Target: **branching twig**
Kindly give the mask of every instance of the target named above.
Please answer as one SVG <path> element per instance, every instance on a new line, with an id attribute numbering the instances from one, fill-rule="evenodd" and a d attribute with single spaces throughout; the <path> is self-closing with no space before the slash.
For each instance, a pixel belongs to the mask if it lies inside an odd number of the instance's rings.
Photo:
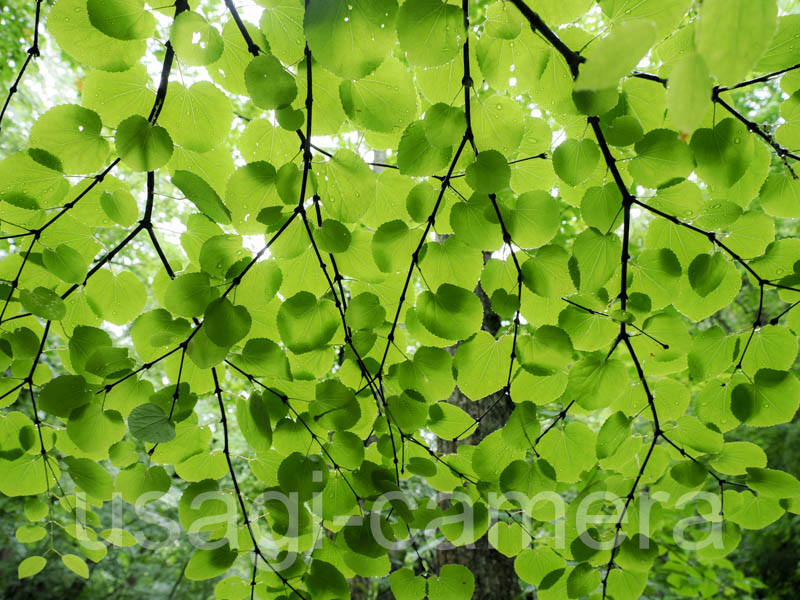
<path id="1" fill-rule="evenodd" d="M 574 80 L 578 77 L 580 64 L 585 62 L 585 58 L 568 47 L 542 20 L 539 15 L 532 10 L 526 3 L 521 0 L 509 0 L 514 5 L 527 20 L 532 30 L 540 34 L 560 53 L 567 63 Z"/>
<path id="2" fill-rule="evenodd" d="M 20 83 L 31 61 L 40 56 L 40 52 L 38 44 L 41 7 L 42 0 L 36 0 L 34 31 L 34 35 L 31 47 L 27 51 L 27 56 L 17 76 L 9 89 L 8 94 L 0 111 L 0 131 L 2 128 L 2 122 L 8 107 L 14 94 L 19 90 Z"/>

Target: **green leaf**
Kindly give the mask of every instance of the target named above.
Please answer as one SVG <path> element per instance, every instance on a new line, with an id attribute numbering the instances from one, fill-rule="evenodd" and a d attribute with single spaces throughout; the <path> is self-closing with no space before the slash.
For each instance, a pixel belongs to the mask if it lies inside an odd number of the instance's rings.
<path id="1" fill-rule="evenodd" d="M 20 543 L 29 544 L 35 543 L 43 539 L 47 536 L 47 531 L 44 527 L 40 526 L 25 525 L 18 528 L 15 533 L 15 537 Z"/>
<path id="2" fill-rule="evenodd" d="M 408 126 L 403 133 L 398 148 L 397 164 L 401 173 L 407 175 L 428 175 L 446 167 L 453 153 L 452 147 L 435 147 L 428 143 L 424 123 L 420 121 L 415 121 Z"/>
<path id="3" fill-rule="evenodd" d="M 86 261 L 81 254 L 66 244 L 59 244 L 55 249 L 45 248 L 42 254 L 43 263 L 49 271 L 67 283 L 82 283 L 86 277 L 87 269 Z"/>
<path id="4" fill-rule="evenodd" d="M 184 63 L 191 66 L 199 66 L 213 63 L 221 57 L 224 47 L 224 43 L 219 32 L 212 26 L 198 12 L 186 11 L 175 16 L 170 33 L 170 40 L 177 57 Z"/>
<path id="5" fill-rule="evenodd" d="M 579 405 L 588 410 L 593 410 L 607 406 L 613 403 L 624 391 L 624 386 L 628 379 L 627 373 L 623 363 L 615 359 L 606 360 L 602 355 L 591 355 L 584 358 L 573 366 L 569 373 L 569 381 L 565 396 L 576 401 Z"/>
<path id="6" fill-rule="evenodd" d="M 89 403 L 78 407 L 72 411 L 67 426 L 67 433 L 70 439 L 83 451 L 92 454 L 107 454 L 109 447 L 124 437 L 125 425 L 119 413 L 112 410 L 105 411 L 97 404 Z"/>
<path id="7" fill-rule="evenodd" d="M 210 303 L 218 297 L 217 289 L 211 287 L 209 276 L 205 273 L 185 273 L 170 281 L 167 285 L 164 297 L 164 305 L 171 313 L 186 317 L 193 317 L 202 315 Z"/>
<path id="8" fill-rule="evenodd" d="M 760 369 L 755 374 L 752 384 L 748 383 L 739 384 L 734 388 L 731 398 L 731 408 L 735 416 L 742 422 L 755 427 L 766 427 L 791 421 L 800 406 L 800 384 L 791 372 L 769 369 Z"/>
<path id="9" fill-rule="evenodd" d="M 88 16 L 92 25 L 110 37 L 122 40 L 129 40 L 144 39 L 151 36 L 156 26 L 156 20 L 144 7 L 144 0 L 88 0 L 87 5 Z"/>
<path id="10" fill-rule="evenodd" d="M 499 226 L 492 222 L 492 216 L 497 217 L 488 195 L 475 193 L 465 202 L 458 202 L 450 210 L 450 224 L 459 241 L 476 249 L 497 248 L 502 244 L 502 234 Z"/>
<path id="11" fill-rule="evenodd" d="M 247 309 L 240 305 L 234 305 L 225 297 L 211 302 L 205 310 L 203 322 L 206 334 L 212 342 L 222 347 L 230 347 L 246 337 L 251 327 L 252 319 Z"/>
<path id="12" fill-rule="evenodd" d="M 127 420 L 129 429 L 132 436 L 142 441 L 156 443 L 167 442 L 171 440 L 175 437 L 175 429 L 174 424 L 169 421 L 162 408 L 154 404 L 148 403 L 136 407 L 131 412 Z"/>
<path id="13" fill-rule="evenodd" d="M 245 70 L 245 80 L 248 93 L 256 105 L 265 109 L 276 109 L 288 107 L 297 95 L 297 87 L 293 76 L 285 69 L 278 59 L 269 54 L 262 54 L 252 59 Z"/>
<path id="14" fill-rule="evenodd" d="M 21 561 L 18 567 L 17 573 L 20 580 L 37 575 L 45 566 L 47 561 L 43 556 L 29 556 Z"/>
<path id="15" fill-rule="evenodd" d="M 148 468 L 143 464 L 139 463 L 130 468 L 119 472 L 115 480 L 115 490 L 120 493 L 123 499 L 129 503 L 136 503 L 137 501 L 152 502 L 169 490 L 171 483 L 171 479 L 162 466 L 155 466 Z"/>
<path id="16" fill-rule="evenodd" d="M 232 362 L 252 374 L 287 380 L 291 379 L 290 366 L 284 351 L 280 346 L 271 340 L 263 338 L 249 338 L 240 355 L 234 355 Z"/>
<path id="17" fill-rule="evenodd" d="M 493 37 L 510 40 L 517 38 L 522 31 L 524 22 L 522 16 L 515 7 L 504 2 L 496 2 L 490 4 L 486 14 L 487 18 L 484 26 L 486 34 Z"/>
<path id="18" fill-rule="evenodd" d="M 63 460 L 67 466 L 70 476 L 78 487 L 97 500 L 108 501 L 112 499 L 113 485 L 113 481 L 110 475 L 97 463 L 87 458 L 75 458 L 67 455 Z"/>
<path id="19" fill-rule="evenodd" d="M 466 126 L 465 114 L 462 108 L 440 102 L 429 107 L 425 112 L 423 123 L 427 140 L 432 146 L 441 147 L 448 147 L 458 144 L 462 137 Z"/>
<path id="20" fill-rule="evenodd" d="M 603 459 L 613 455 L 619 448 L 630 436 L 631 423 L 631 419 L 622 412 L 618 411 L 607 418 L 598 432 L 596 446 L 596 454 L 599 459 Z"/>
<path id="21" fill-rule="evenodd" d="M 22 290 L 20 294 L 20 302 L 23 308 L 30 313 L 48 320 L 53 320 L 57 321 L 62 319 L 66 316 L 67 312 L 66 306 L 60 296 L 54 292 L 44 287 L 38 287 L 33 290 Z"/>
<path id="22" fill-rule="evenodd" d="M 131 334 L 138 356 L 143 359 L 149 359 L 154 358 L 161 353 L 163 348 L 167 346 L 173 346 L 181 342 L 190 332 L 190 326 L 188 321 L 184 319 L 173 319 L 169 313 L 161 308 L 144 313 L 136 318 L 131 329 Z"/>
<path id="23" fill-rule="evenodd" d="M 409 568 L 402 568 L 393 572 L 388 579 L 391 590 L 397 600 L 423 600 L 426 594 L 427 584 L 426 580 L 420 576 L 415 576 L 413 570 Z"/>
<path id="24" fill-rule="evenodd" d="M 732 363 L 735 357 L 735 342 L 733 338 L 727 337 L 721 328 L 717 326 L 713 326 L 694 336 L 692 348 L 688 355 L 688 363 L 690 374 L 694 380 L 701 381 L 715 377 L 725 371 Z"/>
<path id="25" fill-rule="evenodd" d="M 205 272 L 218 279 L 226 279 L 229 269 L 248 255 L 242 247 L 242 237 L 235 235 L 216 235 L 205 240 L 200 250 L 199 257 L 199 264 Z"/>
<path id="26" fill-rule="evenodd" d="M 771 469 L 752 467 L 746 469 L 748 477 L 747 484 L 759 494 L 773 498 L 794 498 L 800 495 L 800 481 L 790 474 L 785 472 Z"/>
<path id="27" fill-rule="evenodd" d="M 346 600 L 350 595 L 349 587 L 347 581 L 340 571 L 333 565 L 318 559 L 314 559 L 311 564 L 309 575 L 306 581 L 309 592 L 316 600 Z"/>
<path id="28" fill-rule="evenodd" d="M 467 567 L 460 565 L 452 564 L 448 564 L 441 567 L 439 576 L 428 579 L 428 600 L 467 600 L 473 597 L 475 586 L 475 579 L 473 575 Z"/>
<path id="29" fill-rule="evenodd" d="M 48 16 L 47 25 L 58 45 L 75 60 L 107 71 L 123 71 L 134 65 L 142 56 L 147 48 L 144 40 L 136 40 L 126 41 L 115 39 L 103 33 L 91 23 L 88 13 L 87 0 L 58 0 Z M 96 5 L 103 4 L 102 0 L 93 0 Z"/>
<path id="30" fill-rule="evenodd" d="M 522 266 L 524 284 L 533 292 L 544 297 L 551 298 L 569 293 L 574 288 L 567 274 L 567 264 L 570 256 L 558 245 L 548 245 L 538 250 L 534 259 L 527 260 Z"/>
<path id="31" fill-rule="evenodd" d="M 499 152 L 495 150 L 489 150 L 478 153 L 474 162 L 466 168 L 466 182 L 476 192 L 489 194 L 502 191 L 509 185 L 511 173 L 510 168 L 505 157 Z"/>
<path id="32" fill-rule="evenodd" d="M 48 462 L 47 468 L 45 468 L 42 455 L 37 456 L 23 455 L 12 460 L 0 458 L 0 467 L 3 471 L 4 477 L 0 482 L 0 492 L 9 497 L 28 496 L 46 493 L 49 488 L 55 484 L 59 474 L 58 468 L 54 466 L 52 461 Z M 29 431 L 33 433 L 32 426 Z"/>
<path id="33" fill-rule="evenodd" d="M 540 455 L 548 461 L 554 468 L 560 482 L 572 482 L 577 481 L 581 472 L 589 468 L 594 463 L 594 459 L 586 449 L 594 447 L 596 443 L 595 433 L 587 426 L 579 422 L 570 422 L 562 429 L 554 429 L 541 439 L 538 446 Z"/>
<path id="34" fill-rule="evenodd" d="M 136 64 L 129 69 L 121 72 L 106 72 L 98 69 L 90 71 L 83 80 L 82 105 L 96 112 L 106 126 L 115 127 L 124 119 L 134 114 L 146 117 L 149 113 L 154 102 L 155 94 L 147 86 L 150 80 L 144 65 Z"/>
<path id="35" fill-rule="evenodd" d="M 582 114 L 589 115 L 597 115 L 606 113 L 618 104 L 619 94 L 615 85 L 614 87 L 602 90 L 575 90 L 572 94 L 572 99 L 576 107 Z"/>
<path id="36" fill-rule="evenodd" d="M 289 493 L 296 492 L 301 502 L 309 500 L 315 492 L 321 492 L 325 485 L 325 480 L 328 475 L 328 468 L 319 455 L 306 456 L 299 452 L 293 452 L 282 461 L 278 470 L 278 481 L 283 492 Z"/>
<path id="37" fill-rule="evenodd" d="M 588 179 L 600 160 L 601 154 L 597 144 L 592 140 L 586 138 L 582 140 L 568 139 L 558 146 L 553 153 L 553 166 L 557 175 L 569 185 L 574 187 Z"/>
<path id="38" fill-rule="evenodd" d="M 351 233 L 344 224 L 332 219 L 326 219 L 320 228 L 316 231 L 315 236 L 318 245 L 322 251 L 334 253 L 341 253 L 346 251 L 350 245 L 351 237 Z"/>
<path id="39" fill-rule="evenodd" d="M 593 227 L 584 231 L 576 237 L 573 246 L 573 254 L 577 262 L 580 273 L 580 290 L 586 292 L 592 292 L 604 285 L 614 274 L 620 261 L 621 249 L 619 238 L 616 234 L 612 233 L 604 235 Z"/>
<path id="40" fill-rule="evenodd" d="M 729 117 L 716 124 L 713 129 L 698 129 L 692 137 L 691 146 L 697 165 L 697 172 L 708 184 L 725 188 L 729 187 L 741 179 L 747 169 L 753 153 L 753 137 L 749 135 L 745 126 L 737 120 Z"/>
<path id="41" fill-rule="evenodd" d="M 172 177 L 172 184 L 178 188 L 200 211 L 213 221 L 225 225 L 231 225 L 231 213 L 211 186 L 207 184 L 203 178 L 189 171 L 177 170 Z"/>
<path id="42" fill-rule="evenodd" d="M 272 447 L 272 430 L 268 411 L 262 398 L 259 394 L 253 394 L 246 400 L 241 397 L 237 398 L 236 406 L 237 422 L 244 438 L 257 453 L 267 452 Z"/>
<path id="43" fill-rule="evenodd" d="M 127 227 L 131 225 L 136 221 L 138 214 L 138 208 L 135 200 L 132 195 L 123 190 L 118 190 L 112 193 L 104 192 L 100 198 L 100 204 L 103 211 L 114 223 Z"/>
<path id="44" fill-rule="evenodd" d="M 357 435 L 351 432 L 343 431 L 338 431 L 334 433 L 329 449 L 334 460 L 340 465 L 346 468 L 354 469 L 360 466 L 364 458 L 364 448 L 363 443 Z"/>
<path id="45" fill-rule="evenodd" d="M 615 184 L 608 183 L 602 187 L 592 187 L 586 190 L 581 202 L 581 214 L 586 224 L 602 232 L 608 232 L 616 228 L 622 221 L 622 199 L 619 190 Z"/>
<path id="46" fill-rule="evenodd" d="M 375 198 L 375 181 L 373 173 L 364 161 L 358 154 L 346 149 L 339 149 L 326 164 L 326 170 L 317 173 L 317 177 L 320 182 L 319 194 L 325 198 L 325 203 L 329 216 L 344 223 L 352 223 L 360 220 Z"/>
<path id="47" fill-rule="evenodd" d="M 504 215 L 505 223 L 514 243 L 518 246 L 525 248 L 538 248 L 551 241 L 557 235 L 561 222 L 560 207 L 556 199 L 544 191 L 538 190 L 522 194 L 509 204 L 511 208 L 509 215 Z"/>
<path id="48" fill-rule="evenodd" d="M 472 103 L 472 122 L 474 138 L 482 141 L 481 149 L 494 149 L 509 157 L 514 155 L 520 146 L 525 132 L 520 124 L 524 122 L 527 114 L 517 102 L 505 95 L 496 94 L 485 98 L 482 102 Z"/>
<path id="49" fill-rule="evenodd" d="M 512 341 L 511 336 L 506 336 L 496 341 L 492 335 L 484 331 L 479 331 L 472 339 L 459 345 L 455 355 L 454 366 L 458 375 L 456 379 L 460 390 L 467 396 L 473 400 L 478 400 L 501 389 L 506 383 L 509 366 Z"/>
<path id="50" fill-rule="evenodd" d="M 407 0 L 400 8 L 397 15 L 397 37 L 408 60 L 412 65 L 428 67 L 442 64 L 450 60 L 459 52 L 464 41 L 464 18 L 459 7 L 439 0 Z"/>
<path id="51" fill-rule="evenodd" d="M 468 415 L 465 411 L 455 405 L 444 402 L 439 402 L 430 406 L 429 411 L 429 421 L 426 427 L 436 435 L 443 439 L 453 439 L 468 429 L 474 423 L 474 419 Z"/>
<path id="52" fill-rule="evenodd" d="M 245 81 L 245 70 L 252 58 L 249 46 L 234 19 L 228 19 L 222 28 L 222 36 L 224 47 L 222 55 L 218 60 L 211 64 L 206 66 L 209 75 L 214 82 L 233 94 L 247 95 L 247 87 Z M 266 41 L 261 32 L 253 25 L 243 20 L 243 26 L 252 40 L 261 48 L 267 48 Z"/>
<path id="53" fill-rule="evenodd" d="M 271 52 L 285 64 L 293 64 L 302 58 L 304 42 L 303 20 L 305 11 L 302 4 L 293 0 L 261 0 L 260 5 L 266 7 L 260 19 L 260 27 L 268 41 Z"/>
<path id="54" fill-rule="evenodd" d="M 49 512 L 49 505 L 45 503 L 41 500 L 35 497 L 30 497 L 25 499 L 25 507 L 24 511 L 27 519 L 32 522 L 38 521 L 44 518 Z"/>
<path id="55" fill-rule="evenodd" d="M 620 568 L 635 572 L 648 573 L 653 565 L 654 561 L 659 554 L 659 549 L 656 543 L 643 534 L 638 533 L 630 537 L 625 539 L 620 548 L 618 558 Z"/>
<path id="56" fill-rule="evenodd" d="M 750 442 L 726 442 L 723 447 L 720 453 L 710 462 L 710 466 L 721 473 L 732 475 L 745 475 L 749 467 L 761 468 L 765 467 L 767 463 L 767 457 L 763 450 L 758 446 Z"/>
<path id="57" fill-rule="evenodd" d="M 127 323 L 142 312 L 147 300 L 147 290 L 144 284 L 130 271 L 123 271 L 115 276 L 109 269 L 102 269 L 95 273 L 86 285 L 85 290 L 88 303 L 94 313 L 103 319 L 117 325 L 122 325 Z"/>
<path id="58" fill-rule="evenodd" d="M 793 14 L 788 14 L 778 18 L 777 30 L 769 45 L 756 66 L 758 70 L 768 72 L 782 69 L 797 63 L 800 56 L 797 46 L 793 43 L 797 35 L 797 26 L 800 22 L 800 18 Z"/>
<path id="59" fill-rule="evenodd" d="M 160 126 L 150 124 L 143 116 L 133 115 L 121 122 L 117 129 L 115 139 L 116 151 L 125 163 L 135 171 L 153 171 L 165 165 L 173 154 L 173 143 L 166 129 Z"/>
<path id="60" fill-rule="evenodd" d="M 316 385 L 315 390 L 316 401 L 309 406 L 309 412 L 315 422 L 330 430 L 339 431 L 347 430 L 357 423 L 361 415 L 361 410 L 353 391 L 336 380 L 327 380 Z"/>
<path id="61" fill-rule="evenodd" d="M 369 292 L 365 292 L 353 298 L 348 304 L 346 312 L 346 317 L 349 325 L 355 329 L 371 329 L 376 327 L 383 323 L 386 315 L 386 309 L 381 305 L 379 297 Z"/>
<path id="62" fill-rule="evenodd" d="M 545 545 L 541 545 L 535 548 L 523 550 L 514 561 L 514 569 L 518 576 L 524 581 L 536 586 L 540 586 L 545 589 L 551 588 L 550 580 L 559 578 L 566 568 L 566 561 L 549 547 Z"/>
<path id="63" fill-rule="evenodd" d="M 537 415 L 536 405 L 526 401 L 517 404 L 507 423 L 502 430 L 503 439 L 512 446 L 518 448 L 528 449 L 539 434 L 540 427 Z"/>
<path id="64" fill-rule="evenodd" d="M 668 79 L 667 90 L 667 102 L 669 118 L 674 125 L 681 131 L 688 133 L 692 132 L 703 122 L 711 103 L 711 90 L 712 86 L 706 63 L 701 55 L 693 53 L 680 59 L 673 68 Z"/>
<path id="65" fill-rule="evenodd" d="M 688 145 L 681 141 L 677 132 L 665 129 L 656 129 L 647 133 L 634 147 L 636 155 L 630 163 L 629 170 L 637 182 L 648 187 L 655 188 L 673 179 L 687 177 L 695 166 Z"/>
<path id="66" fill-rule="evenodd" d="M 575 90 L 602 90 L 616 86 L 621 78 L 630 74 L 656 40 L 656 27 L 654 22 L 642 19 L 623 22 L 613 27 L 608 35 L 594 43 L 591 47 L 586 63 L 582 66 L 575 86 Z"/>
<path id="67" fill-rule="evenodd" d="M 326 299 L 318 299 L 311 293 L 302 291 L 287 299 L 281 306 L 278 312 L 278 327 L 282 340 L 291 351 L 297 354 L 303 354 L 323 347 L 331 340 L 339 327 L 339 317 L 333 303 Z"/>
<path id="68" fill-rule="evenodd" d="M 451 340 L 465 339 L 480 328 L 483 312 L 479 299 L 472 293 L 465 289 L 449 284 L 441 284 L 434 295 L 431 291 L 424 291 L 417 299 L 417 313 L 421 322 L 428 331 L 441 338 Z"/>
<path id="69" fill-rule="evenodd" d="M 716 427 L 712 428 L 704 424 L 696 417 L 685 415 L 676 419 L 677 427 L 672 433 L 672 438 L 677 442 L 689 448 L 693 448 L 705 454 L 715 454 L 721 450 L 723 446 L 723 437 L 716 429 Z"/>
<path id="70" fill-rule="evenodd" d="M 390 50 L 394 42 L 394 25 L 397 12 L 397 2 L 393 0 L 311 0 L 306 10 L 304 24 L 306 38 L 313 55 L 327 70 L 346 79 L 359 79 L 373 72 L 381 63 Z"/>
<path id="71" fill-rule="evenodd" d="M 237 556 L 237 552 L 231 549 L 227 542 L 215 548 L 206 550 L 197 550 L 192 556 L 185 568 L 185 577 L 192 581 L 201 581 L 214 578 L 226 572 L 233 563 Z"/>
<path id="72" fill-rule="evenodd" d="M 774 173 L 768 176 L 759 193 L 759 199 L 762 207 L 767 214 L 778 217 L 796 218 L 800 216 L 800 180 L 796 180 L 787 173 L 778 174 Z"/>
<path id="73" fill-rule="evenodd" d="M 387 401 L 388 409 L 393 424 L 405 433 L 413 433 L 425 426 L 428 416 L 429 406 L 424 397 L 412 390 L 408 390 L 397 396 L 392 396 Z"/>
<path id="74" fill-rule="evenodd" d="M 689 266 L 688 273 L 689 281 L 693 289 L 702 297 L 708 296 L 712 292 L 719 287 L 726 275 L 727 260 L 722 253 L 716 253 L 712 254 L 701 254 L 697 255 Z"/>
<path id="75" fill-rule="evenodd" d="M 754 334 L 747 352 L 742 359 L 742 368 L 745 373 L 753 375 L 761 368 L 772 368 L 789 370 L 793 364 L 798 351 L 798 340 L 786 327 L 772 325 L 767 325 L 758 329 Z"/>
<path id="76" fill-rule="evenodd" d="M 407 258 L 414 250 L 418 242 L 417 236 L 412 233 L 404 221 L 394 220 L 383 224 L 376 230 L 372 240 L 372 255 L 375 263 L 381 271 L 390 273 L 400 271 L 407 268 Z"/>
<path id="77" fill-rule="evenodd" d="M 709 66 L 710 70 L 722 84 L 730 84 L 744 78 L 769 46 L 777 25 L 777 4 L 775 0 L 765 0 L 761 2 L 751 2 L 747 0 L 708 0 L 702 4 L 696 32 L 696 42 L 698 50 Z"/>
<path id="78" fill-rule="evenodd" d="M 393 57 L 387 57 L 374 72 L 364 78 L 353 81 L 345 80 L 339 86 L 339 94 L 345 113 L 353 124 L 360 128 L 386 133 L 399 133 L 417 117 L 417 99 L 412 75 L 405 66 Z"/>
<path id="79" fill-rule="evenodd" d="M 102 125 L 99 115 L 93 111 L 73 104 L 64 104 L 51 109 L 37 119 L 30 131 L 30 146 L 48 151 L 59 158 L 66 173 L 87 173 L 96 171 L 102 166 L 108 154 L 109 145 L 101 134 Z"/>
<path id="80" fill-rule="evenodd" d="M 80 577 L 88 580 L 89 574 L 89 570 L 85 560 L 74 554 L 63 554 L 61 557 L 62 563 L 71 571 Z"/>
<path id="81" fill-rule="evenodd" d="M 588 595 L 600 585 L 600 573 L 588 563 L 580 563 L 571 571 L 567 579 L 567 589 L 569 598 L 581 598 Z"/>
<path id="82" fill-rule="evenodd" d="M 670 469 L 670 474 L 673 479 L 684 486 L 693 488 L 702 485 L 708 476 L 708 471 L 703 465 L 697 462 L 686 460 L 676 464 Z"/>
<path id="83" fill-rule="evenodd" d="M 613 146 L 628 146 L 642 139 L 644 134 L 642 125 L 638 119 L 631 115 L 624 115 L 614 118 L 609 126 L 605 128 L 606 141 Z"/>

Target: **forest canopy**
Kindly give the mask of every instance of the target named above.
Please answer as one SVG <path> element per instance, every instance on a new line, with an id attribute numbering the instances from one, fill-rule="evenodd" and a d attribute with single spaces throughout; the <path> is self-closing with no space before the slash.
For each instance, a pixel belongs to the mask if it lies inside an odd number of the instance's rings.
<path id="1" fill-rule="evenodd" d="M 420 600 L 709 597 L 792 598 L 798 586 L 800 488 L 795 419 L 800 403 L 797 363 L 800 311 L 800 2 L 783 0 L 179 0 L 15 0 L 0 8 L 0 268 L 0 437 L 1 590 L 7 598 L 190 598 L 289 600 L 385 599 Z"/>

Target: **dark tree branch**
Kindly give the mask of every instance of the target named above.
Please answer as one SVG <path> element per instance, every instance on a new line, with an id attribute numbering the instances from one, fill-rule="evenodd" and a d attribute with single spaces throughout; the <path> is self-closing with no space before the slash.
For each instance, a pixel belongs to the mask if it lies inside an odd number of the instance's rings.
<path id="1" fill-rule="evenodd" d="M 246 43 L 248 48 L 248 52 L 254 56 L 258 56 L 260 54 L 261 50 L 257 44 L 253 40 L 249 33 L 236 8 L 234 5 L 232 0 L 225 0 L 225 4 Z"/>
<path id="2" fill-rule="evenodd" d="M 791 152 L 778 143 L 771 134 L 768 133 L 755 122 L 748 119 L 719 96 L 721 89 L 715 87 L 712 92 L 712 100 L 721 106 L 739 121 L 746 125 L 747 129 L 761 138 L 771 146 L 781 160 L 782 160 L 794 179 L 798 179 L 797 175 L 788 161 L 789 158 L 800 162 L 800 155 Z"/>
<path id="3" fill-rule="evenodd" d="M 540 34 L 560 53 L 567 63 L 574 80 L 578 77 L 580 64 L 585 62 L 585 58 L 568 47 L 542 20 L 539 15 L 532 10 L 526 3 L 521 0 L 509 0 L 520 12 L 527 20 L 532 30 Z"/>
<path id="4" fill-rule="evenodd" d="M 346 306 L 345 292 L 342 283 L 342 277 L 332 253 L 328 253 L 334 272 L 332 279 L 315 239 L 304 204 L 306 196 L 307 181 L 312 162 L 311 143 L 313 106 L 312 54 L 307 44 L 304 50 L 306 66 L 307 90 L 305 104 L 307 114 L 305 135 L 301 137 L 303 141 L 303 170 L 300 196 L 297 207 L 316 258 L 327 282 L 342 323 L 345 343 L 353 353 L 357 364 L 375 400 L 379 413 L 382 404 L 393 451 L 393 461 L 397 484 L 400 484 L 400 471 L 396 445 L 389 411 L 385 396 L 367 367 L 352 339 L 352 331 L 347 322 L 345 310 Z M 321 227 L 323 223 L 319 196 L 314 195 L 313 200 L 317 221 L 317 225 Z"/>
<path id="5" fill-rule="evenodd" d="M 733 260 L 739 264 L 760 284 L 789 291 L 800 292 L 800 289 L 772 281 L 762 277 L 734 251 L 726 244 L 719 239 L 714 232 L 705 230 L 679 219 L 673 215 L 666 213 L 635 198 L 633 198 L 632 202 L 648 211 L 661 217 L 675 224 L 688 229 L 708 238 L 713 244 L 717 246 L 729 255 Z"/>
<path id="6" fill-rule="evenodd" d="M 263 553 L 260 547 L 244 502 L 244 498 L 240 488 L 230 455 L 229 440 L 229 435 L 226 412 L 222 397 L 222 393 L 216 369 L 212 369 L 212 375 L 215 386 L 214 393 L 217 399 L 223 432 L 224 453 L 228 467 L 229 474 L 231 478 L 242 516 L 244 522 L 253 545 L 254 559 L 253 578 L 251 582 L 251 599 L 255 590 L 257 558 L 261 559 L 279 579 L 283 585 L 287 587 L 301 599 L 306 600 L 306 596 L 300 593 L 283 574 L 274 567 Z"/>
<path id="7" fill-rule="evenodd" d="M 353 494 L 358 504 L 363 500 L 347 478 L 341 468 L 330 453 L 320 438 L 311 428 L 296 409 L 291 404 L 287 395 L 278 390 L 274 389 L 260 381 L 255 376 L 236 365 L 227 359 L 225 359 L 225 363 L 236 372 L 243 376 L 250 382 L 269 392 L 280 400 L 294 416 L 295 420 L 301 424 L 328 459 L 333 467 L 343 479 Z"/>
<path id="8" fill-rule="evenodd" d="M 760 77 L 739 83 L 729 87 L 721 86 L 715 86 L 712 91 L 711 100 L 723 108 L 735 118 L 744 124 L 750 132 L 755 134 L 771 146 L 778 156 L 783 162 L 794 179 L 799 178 L 788 161 L 789 158 L 800 161 L 800 155 L 791 152 L 775 141 L 774 137 L 753 121 L 747 118 L 741 113 L 720 97 L 720 93 L 737 89 L 758 83 L 767 81 L 786 72 L 800 68 L 800 64 L 782 70 L 767 74 Z M 667 79 L 649 73 L 635 72 L 630 76 L 658 83 L 666 87 Z"/>
<path id="9" fill-rule="evenodd" d="M 40 17 L 42 0 L 36 0 L 34 31 L 34 35 L 32 45 L 27 51 L 27 56 L 17 76 L 9 89 L 8 94 L 0 111 L 0 130 L 2 130 L 2 122 L 12 98 L 19 88 L 20 83 L 32 59 L 40 57 L 39 45 L 38 47 Z"/>
<path id="10" fill-rule="evenodd" d="M 471 75 L 469 69 L 469 27 L 468 4 L 467 0 L 462 0 L 462 7 L 466 28 L 466 39 L 463 48 L 463 56 L 464 70 L 462 80 L 466 89 L 465 94 L 465 114 L 467 118 L 464 134 L 451 162 L 446 175 L 440 180 L 441 184 L 437 199 L 429 216 L 419 241 L 412 254 L 410 263 L 388 337 L 378 371 L 378 379 L 382 382 L 382 374 L 395 333 L 414 269 L 418 265 L 419 254 L 435 221 L 437 213 L 456 166 L 465 146 L 469 142 L 474 146 L 470 117 L 471 113 L 470 109 L 471 99 L 466 83 L 471 83 Z"/>
<path id="11" fill-rule="evenodd" d="M 718 91 L 721 92 L 738 89 L 760 83 L 764 83 L 774 78 L 796 69 L 800 68 L 800 63 L 798 63 L 789 67 L 760 76 L 753 79 L 747 80 L 728 87 L 722 86 L 718 86 Z"/>

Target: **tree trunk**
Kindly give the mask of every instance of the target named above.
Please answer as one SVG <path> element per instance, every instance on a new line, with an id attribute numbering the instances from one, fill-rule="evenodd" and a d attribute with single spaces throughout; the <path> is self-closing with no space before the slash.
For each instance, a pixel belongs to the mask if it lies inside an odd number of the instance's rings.
<path id="1" fill-rule="evenodd" d="M 514 561 L 495 550 L 488 542 L 487 536 L 483 536 L 477 543 L 469 547 L 443 548 L 437 551 L 437 559 L 440 567 L 446 564 L 459 564 L 468 567 L 475 576 L 475 593 L 472 600 L 511 600 L 518 597 L 520 593 L 517 576 L 514 570 Z M 474 445 L 491 433 L 505 425 L 513 409 L 512 403 L 507 396 L 498 402 L 490 412 L 484 416 L 477 431 L 470 436 L 467 443 Z M 474 401 L 468 398 L 456 387 L 448 401 L 464 410 L 476 419 L 497 400 L 499 392 L 478 401 Z M 482 329 L 495 336 L 501 325 L 499 317 L 492 311 L 489 299 L 479 284 L 474 291 L 483 305 L 484 315 Z M 458 443 L 450 441 L 440 441 L 439 449 L 445 453 L 456 453 Z M 455 346 L 448 350 L 454 354 Z"/>

